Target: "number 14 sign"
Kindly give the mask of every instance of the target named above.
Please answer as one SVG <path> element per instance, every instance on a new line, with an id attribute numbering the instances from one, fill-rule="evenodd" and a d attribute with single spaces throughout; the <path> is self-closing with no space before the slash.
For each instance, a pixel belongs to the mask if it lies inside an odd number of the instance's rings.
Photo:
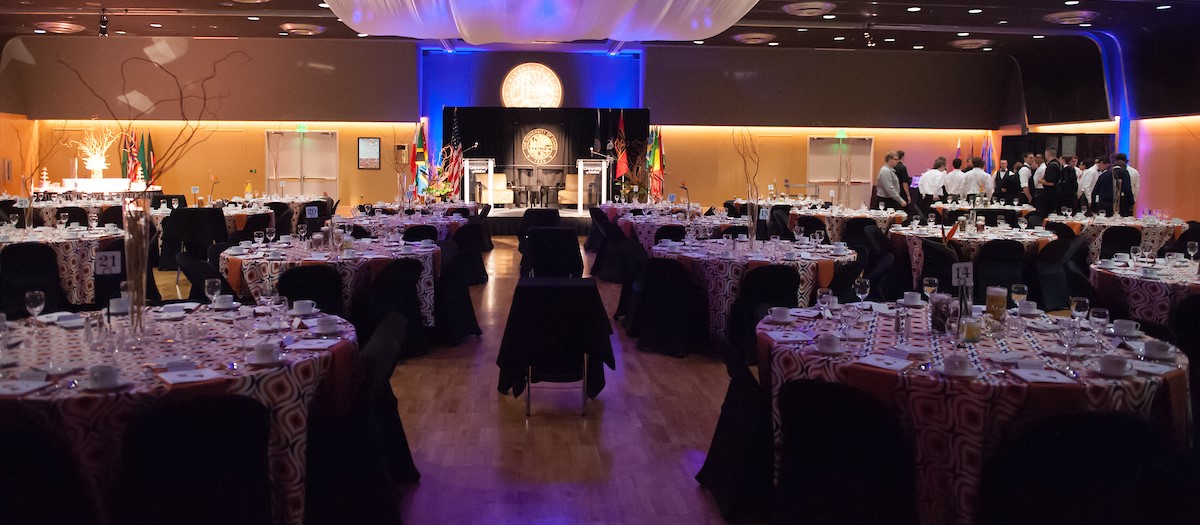
<path id="1" fill-rule="evenodd" d="M 952 286 L 964 286 L 973 284 L 973 263 L 969 262 L 963 263 L 955 263 L 952 267 Z"/>

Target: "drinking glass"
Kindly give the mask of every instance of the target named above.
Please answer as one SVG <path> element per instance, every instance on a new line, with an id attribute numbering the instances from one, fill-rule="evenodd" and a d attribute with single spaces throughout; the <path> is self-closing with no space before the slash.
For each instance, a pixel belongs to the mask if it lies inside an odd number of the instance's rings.
<path id="1" fill-rule="evenodd" d="M 255 231 L 253 234 L 253 238 L 256 245 L 262 245 L 264 241 L 265 235 L 265 231 Z"/>
<path id="2" fill-rule="evenodd" d="M 961 317 L 953 316 L 946 319 L 946 333 L 950 335 L 952 339 L 951 339 L 955 344 L 955 348 L 959 348 L 963 346 L 963 332 L 961 329 Z"/>
<path id="3" fill-rule="evenodd" d="M 927 277 L 922 280 L 923 290 L 928 300 L 932 293 L 934 293 L 938 290 L 939 286 L 939 282 L 938 278 L 934 277 Z"/>
<path id="4" fill-rule="evenodd" d="M 883 211 L 885 208 L 885 203 L 881 201 L 878 203 L 878 207 L 879 211 Z"/>
<path id="5" fill-rule="evenodd" d="M 1022 216 L 1017 219 L 1017 222 L 1020 229 L 1025 230 L 1028 226 L 1028 220 L 1026 217 Z"/>
<path id="6" fill-rule="evenodd" d="M 817 230 L 813 232 L 814 239 L 816 240 L 816 244 L 820 245 L 823 241 L 825 236 L 825 230 Z"/>
<path id="7" fill-rule="evenodd" d="M 1134 265 L 1138 262 L 1142 254 L 1142 250 L 1140 246 L 1136 245 L 1130 247 L 1129 251 L 1131 256 L 1131 261 Z"/>
<path id="8" fill-rule="evenodd" d="M 65 228 L 69 220 L 69 215 L 66 213 L 60 213 L 58 216 L 58 225 L 60 229 Z"/>
<path id="9" fill-rule="evenodd" d="M 1082 216 L 1086 216 L 1087 214 L 1087 206 L 1085 205 L 1081 205 L 1080 208 L 1079 214 Z"/>
<path id="10" fill-rule="evenodd" d="M 1071 215 L 1071 209 L 1066 206 L 1062 206 L 1060 210 L 1061 214 L 1065 217 L 1069 218 Z"/>
<path id="11" fill-rule="evenodd" d="M 13 229 L 15 230 L 17 224 L 20 218 L 18 214 L 16 213 L 15 213 L 8 216 L 8 220 Z"/>
<path id="12" fill-rule="evenodd" d="M 793 232 L 795 236 L 795 239 L 799 240 L 805 237 L 805 231 L 803 227 L 797 226 L 793 228 Z"/>
<path id="13" fill-rule="evenodd" d="M 171 201 L 171 209 L 175 209 L 179 207 L 179 199 L 177 198 L 172 198 Z"/>
<path id="14" fill-rule="evenodd" d="M 210 304 L 214 302 L 216 297 L 221 294 L 221 281 L 217 278 L 209 278 L 204 281 L 204 292 L 208 299 Z"/>
<path id="15" fill-rule="evenodd" d="M 301 239 L 305 239 L 307 232 L 307 224 L 301 223 L 296 225 L 296 231 L 298 235 L 299 235 Z"/>
<path id="16" fill-rule="evenodd" d="M 1027 285 L 1018 283 L 1011 286 L 1010 291 L 1012 300 L 1019 310 L 1021 304 L 1028 296 L 1029 290 Z"/>
<path id="17" fill-rule="evenodd" d="M 927 225 L 931 226 L 935 224 L 936 220 L 936 215 L 933 213 L 929 213 L 927 219 Z"/>
<path id="18" fill-rule="evenodd" d="M 1106 218 L 1108 213 L 1107 210 L 1102 209 L 1098 211 L 1101 218 Z"/>
<path id="19" fill-rule="evenodd" d="M 1107 333 L 1109 315 L 1110 315 L 1108 310 L 1104 308 L 1092 308 L 1089 313 L 1089 321 L 1091 324 L 1092 330 L 1099 333 Z"/>
<path id="20" fill-rule="evenodd" d="M 95 229 L 98 225 L 98 215 L 95 213 L 88 213 L 88 224 L 90 229 Z"/>
<path id="21" fill-rule="evenodd" d="M 1075 320 L 1080 320 L 1085 318 L 1088 314 L 1090 310 L 1090 300 L 1086 297 L 1077 297 L 1079 296 L 1070 298 L 1072 315 Z"/>
<path id="22" fill-rule="evenodd" d="M 45 306 L 45 295 L 43 291 L 37 290 L 26 292 L 24 296 L 25 307 L 31 318 L 31 322 L 36 322 L 36 318 L 43 310 Z M 34 330 L 36 334 L 41 335 L 40 327 Z"/>
<path id="23" fill-rule="evenodd" d="M 821 288 L 817 290 L 817 301 L 823 313 L 828 312 L 830 304 L 832 303 L 833 297 L 832 290 L 828 288 Z"/>
<path id="24" fill-rule="evenodd" d="M 1006 228 L 1008 225 L 1006 219 L 1003 217 L 998 217 L 997 222 L 997 226 L 1000 228 Z"/>
<path id="25" fill-rule="evenodd" d="M 841 314 L 843 340 L 850 341 L 850 331 L 857 323 L 861 315 L 861 311 L 856 308 L 843 308 Z"/>
<path id="26" fill-rule="evenodd" d="M 1196 241 L 1188 241 L 1186 248 L 1190 259 L 1194 259 L 1197 253 L 1200 252 L 1200 242 Z"/>
<path id="27" fill-rule="evenodd" d="M 276 235 L 276 228 L 272 227 L 265 228 L 265 237 L 268 242 L 274 242 Z"/>
<path id="28" fill-rule="evenodd" d="M 854 281 L 853 289 L 855 294 L 859 299 L 860 303 L 864 302 L 866 297 L 869 295 L 871 283 L 868 278 L 859 278 Z"/>

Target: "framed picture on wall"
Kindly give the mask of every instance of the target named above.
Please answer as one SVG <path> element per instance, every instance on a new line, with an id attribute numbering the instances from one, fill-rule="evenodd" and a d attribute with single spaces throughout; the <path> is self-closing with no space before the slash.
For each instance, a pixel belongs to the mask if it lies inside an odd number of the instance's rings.
<path id="1" fill-rule="evenodd" d="M 381 159 L 380 155 L 381 141 L 380 137 L 358 137 L 358 169 L 372 169 L 377 170 L 381 169 Z"/>

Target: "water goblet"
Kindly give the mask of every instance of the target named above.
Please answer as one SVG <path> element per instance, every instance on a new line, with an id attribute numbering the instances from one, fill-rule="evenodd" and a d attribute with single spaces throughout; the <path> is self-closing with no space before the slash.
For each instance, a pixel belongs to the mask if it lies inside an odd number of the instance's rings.
<path id="1" fill-rule="evenodd" d="M 306 238 L 308 228 L 306 223 L 301 223 L 296 225 L 296 231 L 299 236 L 302 239 Z"/>
<path id="2" fill-rule="evenodd" d="M 1107 333 L 1108 323 L 1110 314 L 1107 308 L 1092 308 L 1089 313 L 1089 322 L 1093 331 L 1102 334 Z"/>
<path id="3" fill-rule="evenodd" d="M 1091 308 L 1089 299 L 1086 297 L 1075 296 L 1070 298 L 1071 310 L 1072 316 L 1076 321 L 1084 319 L 1088 314 Z"/>
<path id="4" fill-rule="evenodd" d="M 940 284 L 938 278 L 934 277 L 927 277 L 922 280 L 923 291 L 925 292 L 927 300 L 930 298 L 931 294 L 936 292 L 938 289 Z"/>
<path id="5" fill-rule="evenodd" d="M 936 214 L 932 213 L 928 213 L 927 220 L 926 224 L 930 226 L 934 225 L 936 221 Z"/>
<path id="6" fill-rule="evenodd" d="M 45 306 L 45 295 L 43 291 L 37 290 L 25 292 L 24 301 L 26 311 L 30 314 L 31 320 L 37 327 L 34 334 L 41 335 L 40 324 L 36 324 L 37 322 L 36 317 L 41 314 Z"/>
<path id="7" fill-rule="evenodd" d="M 829 311 L 829 307 L 832 303 L 834 297 L 831 289 L 827 288 L 821 288 L 817 290 L 817 301 L 823 313 L 827 313 Z"/>
<path id="8" fill-rule="evenodd" d="M 90 229 L 95 229 L 98 225 L 98 215 L 95 213 L 88 213 L 88 224 Z"/>
<path id="9" fill-rule="evenodd" d="M 256 245 L 263 245 L 264 240 L 265 236 L 265 231 L 254 231 L 253 234 L 253 240 Z"/>
<path id="10" fill-rule="evenodd" d="M 1186 249 L 1190 259 L 1195 259 L 1197 253 L 1200 253 L 1200 242 L 1196 241 L 1189 241 L 1186 246 Z"/>
<path id="11" fill-rule="evenodd" d="M 817 230 L 812 233 L 818 245 L 822 243 L 825 236 L 825 230 Z"/>
<path id="12" fill-rule="evenodd" d="M 860 303 L 865 302 L 865 298 L 869 295 L 871 284 L 869 278 L 859 278 L 854 281 L 853 288 L 854 293 L 860 299 Z"/>
<path id="13" fill-rule="evenodd" d="M 1017 221 L 1018 225 L 1021 230 L 1025 230 L 1028 226 L 1028 220 L 1026 217 L 1022 216 L 1017 219 Z"/>
<path id="14" fill-rule="evenodd" d="M 179 199 L 177 198 L 172 198 L 171 201 L 171 209 L 175 209 L 179 207 Z"/>
<path id="15" fill-rule="evenodd" d="M 1029 290 L 1027 285 L 1019 283 L 1012 285 L 1010 289 L 1011 298 L 1019 310 L 1021 304 L 1028 296 Z"/>
<path id="16" fill-rule="evenodd" d="M 1130 247 L 1129 251 L 1131 256 L 1131 263 L 1136 264 L 1140 259 L 1142 255 L 1142 250 L 1140 245 L 1135 245 Z"/>
<path id="17" fill-rule="evenodd" d="M 204 292 L 209 301 L 210 304 L 214 302 L 217 296 L 221 294 L 222 288 L 220 279 L 216 278 L 209 278 L 204 281 Z"/>
<path id="18" fill-rule="evenodd" d="M 58 219 L 57 223 L 60 230 L 67 226 L 69 219 L 69 214 L 65 213 L 59 213 L 58 215 Z"/>
<path id="19" fill-rule="evenodd" d="M 274 242 L 276 238 L 276 228 L 272 227 L 267 227 L 264 232 L 267 242 Z"/>

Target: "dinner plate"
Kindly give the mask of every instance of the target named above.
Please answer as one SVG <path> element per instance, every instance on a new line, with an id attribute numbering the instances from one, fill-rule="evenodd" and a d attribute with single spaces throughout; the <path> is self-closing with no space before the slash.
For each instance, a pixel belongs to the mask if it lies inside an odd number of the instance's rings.
<path id="1" fill-rule="evenodd" d="M 1135 330 L 1135 331 L 1123 334 L 1116 333 L 1115 331 L 1109 333 L 1118 337 L 1127 338 L 1140 338 L 1145 336 L 1144 332 L 1140 330 Z"/>
<path id="2" fill-rule="evenodd" d="M 253 326 L 255 331 L 261 333 L 273 333 L 287 328 L 288 327 L 287 323 L 281 322 L 272 323 L 266 322 L 256 322 Z"/>
<path id="3" fill-rule="evenodd" d="M 1143 346 L 1132 351 L 1133 353 L 1139 357 L 1147 360 L 1156 361 L 1175 361 L 1178 354 L 1176 349 L 1173 345 L 1168 351 L 1167 356 L 1157 357 L 1152 357 L 1147 355 Z"/>
<path id="4" fill-rule="evenodd" d="M 55 322 L 60 327 L 66 329 L 76 329 L 83 328 L 85 324 L 86 320 L 81 317 L 76 317 L 69 319 L 62 319 Z"/>
<path id="5" fill-rule="evenodd" d="M 174 312 L 156 312 L 152 314 L 155 320 L 167 321 L 180 320 L 184 319 L 188 313 L 185 311 L 176 311 Z"/>
<path id="6" fill-rule="evenodd" d="M 241 303 L 235 300 L 230 306 L 224 307 L 219 307 L 215 305 L 211 305 L 211 309 L 215 311 L 229 311 L 234 310 L 240 307 Z"/>
<path id="7" fill-rule="evenodd" d="M 919 300 L 915 303 L 909 303 L 902 300 L 896 300 L 896 304 L 907 307 L 914 308 L 924 307 L 928 304 L 927 301 Z"/>
<path id="8" fill-rule="evenodd" d="M 53 323 L 57 321 L 59 317 L 70 315 L 72 315 L 72 312 L 61 311 L 59 312 L 54 312 L 40 315 L 36 316 L 36 320 L 42 323 Z"/>
<path id="9" fill-rule="evenodd" d="M 829 357 L 844 355 L 848 350 L 844 345 L 839 345 L 837 349 L 832 351 L 826 350 L 821 349 L 819 345 L 813 345 L 815 353 L 826 356 L 831 356 Z"/>
<path id="10" fill-rule="evenodd" d="M 254 354 L 250 354 L 247 358 L 247 363 L 254 366 L 261 367 L 273 367 L 285 365 L 289 362 L 281 356 L 275 360 L 265 361 L 259 361 Z"/>
<path id="11" fill-rule="evenodd" d="M 1020 312 L 1018 309 L 1017 313 L 1022 317 L 1039 317 L 1045 314 L 1044 310 L 1038 309 L 1033 309 L 1035 310 L 1024 312 Z"/>
<path id="12" fill-rule="evenodd" d="M 301 313 L 297 312 L 294 308 L 286 312 L 287 315 L 292 316 L 306 317 L 316 315 L 322 311 L 318 308 L 314 308 L 309 312 L 305 313 Z"/>

